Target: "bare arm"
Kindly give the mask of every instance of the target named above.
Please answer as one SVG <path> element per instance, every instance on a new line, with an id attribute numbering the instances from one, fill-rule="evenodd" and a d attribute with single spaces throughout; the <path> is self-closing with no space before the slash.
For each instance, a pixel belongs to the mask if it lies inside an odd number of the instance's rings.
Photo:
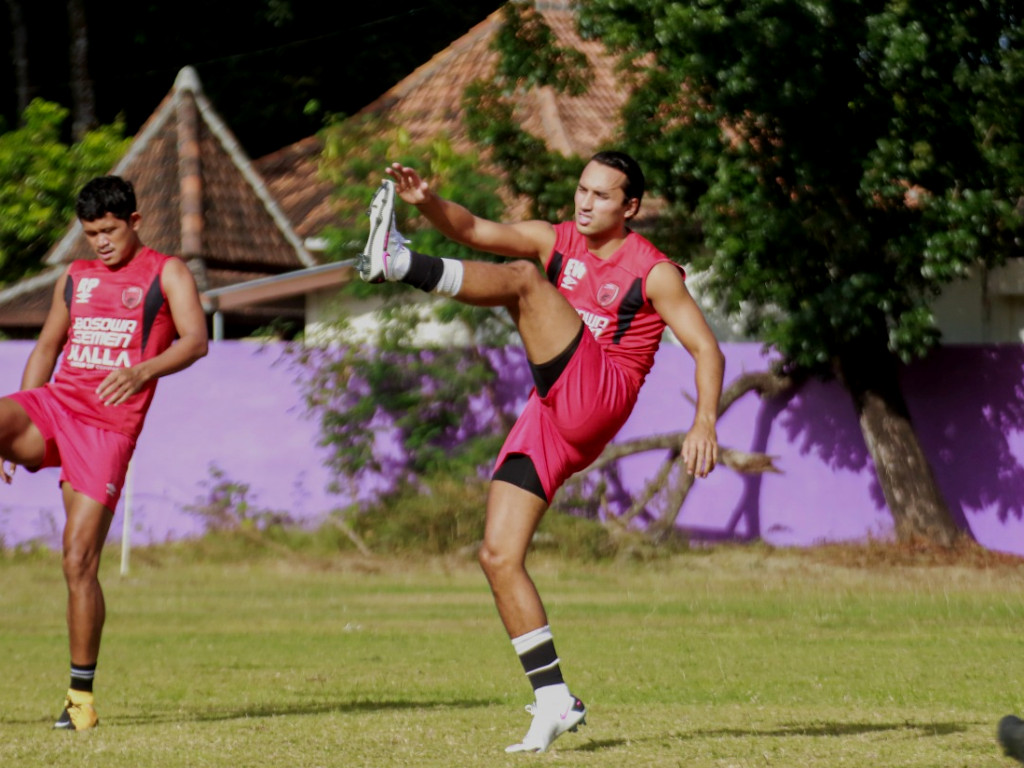
<path id="1" fill-rule="evenodd" d="M 172 259 L 166 262 L 161 275 L 162 286 L 170 308 L 171 315 L 179 339 L 160 354 L 135 366 L 112 371 L 97 388 L 97 394 L 106 405 L 118 405 L 137 392 L 149 381 L 184 369 L 208 353 L 208 339 L 206 320 L 194 279 L 184 262 L 178 259 Z"/>
<path id="2" fill-rule="evenodd" d="M 395 163 L 385 171 L 395 180 L 396 192 L 406 202 L 416 206 L 438 231 L 454 241 L 476 250 L 511 258 L 526 258 L 544 263 L 555 244 L 555 232 L 551 224 L 541 221 L 531 221 L 509 224 L 496 222 L 476 216 L 463 206 L 438 196 L 414 169 Z"/>
<path id="3" fill-rule="evenodd" d="M 51 301 L 51 305 L 37 341 L 26 363 L 21 382 L 21 389 L 26 390 L 42 386 L 49 381 L 54 371 L 58 357 L 65 343 L 70 326 L 70 316 L 64 300 L 64 293 L 68 275 L 66 270 L 57 281 Z"/>
<path id="4" fill-rule="evenodd" d="M 682 276 L 674 265 L 663 263 L 655 266 L 647 279 L 647 292 L 655 309 L 694 359 L 696 365 L 695 376 L 697 391 L 697 404 L 693 425 L 684 441 L 682 455 L 689 473 L 705 478 L 718 462 L 716 423 L 724 374 L 724 358 L 717 341 L 701 311 L 687 289 Z"/>

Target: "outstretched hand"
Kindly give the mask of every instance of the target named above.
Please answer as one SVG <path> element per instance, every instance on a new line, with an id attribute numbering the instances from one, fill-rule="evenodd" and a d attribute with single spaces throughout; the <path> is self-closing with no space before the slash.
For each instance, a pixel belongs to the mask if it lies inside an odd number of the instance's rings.
<path id="1" fill-rule="evenodd" d="M 414 205 L 419 205 L 428 201 L 432 195 L 429 184 L 423 180 L 415 169 L 394 162 L 390 167 L 386 169 L 386 173 L 394 180 L 396 192 L 404 202 Z"/>

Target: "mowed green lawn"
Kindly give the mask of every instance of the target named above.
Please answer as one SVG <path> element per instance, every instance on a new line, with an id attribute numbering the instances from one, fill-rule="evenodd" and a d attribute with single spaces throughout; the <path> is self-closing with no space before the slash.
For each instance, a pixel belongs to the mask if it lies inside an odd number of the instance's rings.
<path id="1" fill-rule="evenodd" d="M 506 755 L 502 749 L 525 733 L 530 690 L 498 620 L 482 575 L 471 560 L 264 555 L 249 562 L 194 562 L 178 549 L 137 551 L 128 577 L 118 575 L 116 549 L 106 554 L 107 631 L 96 682 L 100 728 L 80 734 L 51 731 L 68 680 L 63 583 L 56 557 L 0 557 L 0 659 L 0 766 L 187 766 L 510 766 L 515 765 L 744 767 L 1011 766 L 994 741 L 996 722 L 1008 711 L 1024 712 L 1024 565 L 854 568 L 836 565 L 813 553 L 725 547 L 648 562 L 586 563 L 544 555 L 531 564 L 546 601 L 567 681 L 590 708 L 587 726 L 562 738 L 545 755 Z"/>

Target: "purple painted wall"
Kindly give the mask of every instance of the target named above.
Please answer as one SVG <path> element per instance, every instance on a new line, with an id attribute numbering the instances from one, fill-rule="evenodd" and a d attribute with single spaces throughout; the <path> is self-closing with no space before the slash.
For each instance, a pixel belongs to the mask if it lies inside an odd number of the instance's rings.
<path id="1" fill-rule="evenodd" d="M 326 492 L 331 476 L 323 465 L 324 449 L 318 447 L 317 424 L 306 417 L 295 375 L 280 349 L 241 342 L 214 343 L 209 356 L 189 369 L 161 381 L 132 465 L 133 542 L 160 542 L 200 533 L 203 521 L 182 509 L 206 497 L 211 481 L 210 466 L 216 466 L 232 481 L 250 485 L 249 501 L 259 508 L 285 511 L 295 519 L 314 521 L 353 499 Z M 752 394 L 735 403 L 719 424 L 721 445 L 771 454 L 782 473 L 746 477 L 723 467 L 693 488 L 678 522 L 694 535 L 714 539 L 761 539 L 779 546 L 891 536 L 892 521 L 879 490 L 849 397 L 838 385 L 813 382 L 786 401 L 763 402 Z M 905 372 L 905 390 L 918 432 L 955 515 L 983 546 L 1024 556 L 1024 349 L 1016 346 L 945 347 Z M 0 486 L 0 543 L 10 547 L 34 540 L 56 546 L 63 517 L 57 485 L 59 470 L 43 470 L 34 476 L 20 469 L 12 486 Z M 632 417 L 621 432 L 620 439 L 686 429 L 692 418 L 692 406 L 680 393 L 693 393 L 692 362 L 682 349 L 664 347 Z M 31 343 L 0 343 L 0 393 L 16 390 Z M 763 370 L 767 364 L 758 344 L 725 344 L 727 383 L 744 371 Z M 625 494 L 638 492 L 662 458 L 658 453 L 626 459 L 621 476 Z M 121 537 L 123 500 L 111 536 Z"/>

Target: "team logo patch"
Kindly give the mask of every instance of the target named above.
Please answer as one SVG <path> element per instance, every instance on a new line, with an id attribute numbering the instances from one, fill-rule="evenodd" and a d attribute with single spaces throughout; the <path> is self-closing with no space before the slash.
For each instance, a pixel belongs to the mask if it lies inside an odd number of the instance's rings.
<path id="1" fill-rule="evenodd" d="M 599 289 L 597 293 L 597 301 L 602 306 L 607 306 L 614 302 L 619 293 L 619 286 L 612 283 L 604 283 Z"/>
<path id="2" fill-rule="evenodd" d="M 137 286 L 129 286 L 122 291 L 122 304 L 128 309 L 133 309 L 139 306 L 142 301 L 143 295 L 143 291 L 141 287 Z"/>

